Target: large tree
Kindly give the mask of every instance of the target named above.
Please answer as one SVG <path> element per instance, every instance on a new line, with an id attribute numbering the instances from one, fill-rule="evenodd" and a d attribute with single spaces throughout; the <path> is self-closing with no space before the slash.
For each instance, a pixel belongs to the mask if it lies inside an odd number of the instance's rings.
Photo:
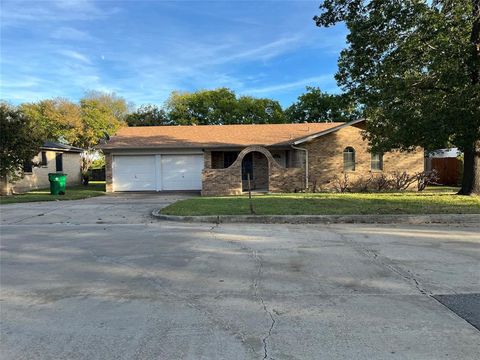
<path id="1" fill-rule="evenodd" d="M 176 123 L 170 119 L 164 109 L 159 108 L 157 105 L 146 104 L 141 106 L 137 109 L 127 115 L 126 120 L 128 126 L 148 126 L 171 125 L 175 125 Z"/>
<path id="2" fill-rule="evenodd" d="M 343 21 L 348 28 L 347 47 L 341 53 L 336 79 L 346 92 L 364 106 L 364 115 L 367 119 L 367 136 L 374 151 L 385 151 L 397 148 L 408 150 L 420 145 L 428 150 L 445 147 L 455 146 L 464 152 L 464 175 L 460 194 L 480 193 L 480 0 L 324 0 L 320 7 L 321 13 L 313 18 L 317 25 L 327 27 Z"/>
<path id="3" fill-rule="evenodd" d="M 230 123 L 245 124 L 261 124 L 284 123 L 286 120 L 282 107 L 278 101 L 266 98 L 257 98 L 249 96 L 242 96 L 238 98 L 236 106 L 236 113 L 234 114 L 234 118 Z"/>
<path id="4" fill-rule="evenodd" d="M 298 100 L 284 111 L 290 123 L 291 122 L 297 123 L 302 122 L 315 122 L 346 121 L 351 120 L 359 116 L 359 114 L 352 100 L 346 94 L 329 94 L 316 87 L 307 87 L 306 92 L 298 97 Z"/>
<path id="5" fill-rule="evenodd" d="M 2 182 L 7 181 L 7 177 L 12 180 L 22 177 L 22 169 L 24 164 L 30 162 L 38 153 L 43 142 L 43 136 L 42 132 L 32 119 L 19 109 L 6 103 L 0 103 L 0 178 Z"/>
<path id="6" fill-rule="evenodd" d="M 258 123 L 275 123 L 284 122 L 283 112 L 279 103 L 276 101 L 269 99 L 256 98 L 245 96 L 238 98 L 232 90 L 225 88 L 210 90 L 202 90 L 194 92 L 173 92 L 166 103 L 166 110 L 171 121 L 178 124 L 218 125 L 225 124 Z"/>
<path id="7" fill-rule="evenodd" d="M 89 150 L 95 147 L 101 140 L 109 137 L 115 134 L 118 129 L 125 125 L 125 119 L 128 113 L 128 106 L 125 99 L 113 93 L 105 93 L 97 91 L 89 91 L 80 101 L 80 108 L 82 125 L 83 129 L 74 145 Z"/>
<path id="8" fill-rule="evenodd" d="M 88 184 L 88 172 L 93 162 L 98 156 L 96 146 L 104 139 L 108 139 L 109 136 L 114 135 L 119 128 L 125 126 L 125 122 L 128 112 L 128 106 L 125 99 L 113 93 L 108 93 L 96 91 L 88 91 L 80 101 L 81 116 L 83 129 L 74 145 L 85 149 L 81 156 L 82 161 L 81 170 L 85 180 Z"/>
<path id="9" fill-rule="evenodd" d="M 66 99 L 59 98 L 44 100 L 35 103 L 25 103 L 20 106 L 21 111 L 34 121 L 38 130 L 41 131 L 44 140 L 61 141 L 71 144 L 75 144 L 79 139 L 83 130 L 80 107 L 76 104 Z"/>

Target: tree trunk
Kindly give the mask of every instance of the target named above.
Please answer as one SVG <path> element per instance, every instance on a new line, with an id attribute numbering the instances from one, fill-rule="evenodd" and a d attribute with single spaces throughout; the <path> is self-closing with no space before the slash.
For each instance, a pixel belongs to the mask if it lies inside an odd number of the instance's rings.
<path id="1" fill-rule="evenodd" d="M 466 149 L 464 152 L 464 172 L 462 182 L 462 187 L 458 194 L 465 195 L 469 195 L 473 194 L 480 195 L 480 141 L 475 141 L 470 149 Z M 472 51 L 471 72 L 470 74 L 472 85 L 479 87 L 480 85 L 480 0 L 472 0 L 472 9 L 473 21 L 470 39 L 472 46 Z"/>
<path id="2" fill-rule="evenodd" d="M 470 150 L 465 150 L 464 155 L 464 170 L 462 182 L 462 186 L 458 194 L 461 195 L 480 195 L 480 142 L 477 142 L 477 146 Z"/>

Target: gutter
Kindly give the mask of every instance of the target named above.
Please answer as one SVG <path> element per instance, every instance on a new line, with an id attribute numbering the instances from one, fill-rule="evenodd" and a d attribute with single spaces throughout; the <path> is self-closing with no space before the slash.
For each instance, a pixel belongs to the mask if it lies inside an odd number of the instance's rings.
<path id="1" fill-rule="evenodd" d="M 309 173 L 308 167 L 309 167 L 308 153 L 308 149 L 304 148 L 298 147 L 292 144 L 291 147 L 291 148 L 305 152 L 305 189 L 307 190 L 309 187 L 309 183 L 308 179 Z"/>

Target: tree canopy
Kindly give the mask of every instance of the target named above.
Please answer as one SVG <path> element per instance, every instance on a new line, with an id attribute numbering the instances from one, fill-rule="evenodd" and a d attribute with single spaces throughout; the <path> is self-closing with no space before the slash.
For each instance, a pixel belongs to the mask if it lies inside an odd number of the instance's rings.
<path id="1" fill-rule="evenodd" d="M 150 104 L 146 104 L 141 106 L 136 110 L 127 115 L 126 122 L 128 126 L 149 126 L 172 125 L 176 124 L 172 121 L 171 121 L 165 110 L 155 105 Z"/>
<path id="2" fill-rule="evenodd" d="M 7 177 L 14 180 L 22 176 L 22 171 L 23 165 L 31 161 L 38 153 L 43 143 L 43 133 L 41 128 L 28 116 L 17 107 L 4 103 L 0 103 L 0 179 L 7 182 Z"/>
<path id="3" fill-rule="evenodd" d="M 298 100 L 285 110 L 285 113 L 290 122 L 296 122 L 294 123 L 305 122 L 348 121 L 358 117 L 359 113 L 354 104 L 345 94 L 330 94 L 323 92 L 319 87 L 307 87 L 306 92 L 298 97 Z"/>
<path id="4" fill-rule="evenodd" d="M 232 90 L 225 88 L 210 90 L 202 90 L 195 92 L 173 92 L 166 103 L 166 110 L 171 121 L 176 124 L 218 125 L 223 124 L 262 123 L 283 123 L 285 120 L 281 106 L 277 101 L 269 99 L 256 98 L 245 96 L 238 98 Z"/>
<path id="5" fill-rule="evenodd" d="M 33 121 L 44 140 L 49 140 L 66 143 L 86 149 L 90 149 L 97 145 L 101 139 L 114 134 L 123 124 L 128 112 L 128 107 L 126 101 L 122 98 L 114 94 L 95 92 L 88 92 L 80 101 L 78 104 L 65 99 L 59 98 L 44 100 L 34 103 L 24 103 L 19 106 L 19 110 Z"/>
<path id="6" fill-rule="evenodd" d="M 347 47 L 341 52 L 336 79 L 345 92 L 363 106 L 363 114 L 367 119 L 367 137 L 374 151 L 386 151 L 397 148 L 408 151 L 419 145 L 429 150 L 452 146 L 460 148 L 465 154 L 464 176 L 461 194 L 480 193 L 479 154 L 480 124 L 480 0 L 436 0 L 432 1 L 412 0 L 324 0 L 320 7 L 320 14 L 314 17 L 317 25 L 327 27 L 343 21 L 348 28 Z"/>

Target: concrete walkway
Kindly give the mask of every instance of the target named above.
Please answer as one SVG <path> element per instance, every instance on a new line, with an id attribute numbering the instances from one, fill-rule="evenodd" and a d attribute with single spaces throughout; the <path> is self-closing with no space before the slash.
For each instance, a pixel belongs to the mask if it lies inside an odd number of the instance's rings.
<path id="1" fill-rule="evenodd" d="M 351 359 L 476 359 L 480 351 L 480 332 L 466 320 L 436 300 L 433 296 L 469 294 L 468 301 L 458 302 L 468 315 L 480 287 L 480 226 L 410 225 L 338 225 L 187 224 L 155 221 L 149 216 L 152 210 L 176 200 L 179 195 L 131 194 L 68 202 L 1 205 L 1 337 L 0 350 L 2 359 Z"/>

